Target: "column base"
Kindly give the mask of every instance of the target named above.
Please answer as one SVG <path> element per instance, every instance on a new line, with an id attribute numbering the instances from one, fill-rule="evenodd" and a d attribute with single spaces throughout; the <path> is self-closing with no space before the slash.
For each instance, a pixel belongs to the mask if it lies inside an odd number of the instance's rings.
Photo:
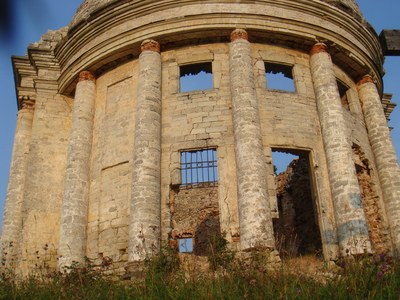
<path id="1" fill-rule="evenodd" d="M 280 269 L 282 265 L 281 259 L 277 250 L 268 248 L 253 248 L 247 249 L 239 252 L 237 257 L 244 265 L 247 269 L 251 268 L 252 269 L 260 269 L 267 271 L 276 271 Z"/>
<path id="2" fill-rule="evenodd" d="M 139 281 L 143 281 L 145 278 L 146 274 L 146 270 L 145 261 L 134 261 L 132 262 L 128 262 L 125 266 L 125 273 L 122 277 L 122 279 L 127 280 Z"/>

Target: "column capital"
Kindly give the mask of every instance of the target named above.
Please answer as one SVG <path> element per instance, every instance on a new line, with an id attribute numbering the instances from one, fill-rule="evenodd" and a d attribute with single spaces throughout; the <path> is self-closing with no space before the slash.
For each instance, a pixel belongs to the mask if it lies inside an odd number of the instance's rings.
<path id="1" fill-rule="evenodd" d="M 79 82 L 82 81 L 93 81 L 93 83 L 96 79 L 95 76 L 92 72 L 88 71 L 85 71 L 87 70 L 81 72 L 80 71 L 78 80 Z"/>
<path id="2" fill-rule="evenodd" d="M 243 39 L 248 41 L 248 32 L 243 29 L 236 29 L 234 30 L 233 30 L 230 36 L 231 42 L 235 42 L 234 41 L 239 39 Z"/>
<path id="3" fill-rule="evenodd" d="M 365 75 L 358 81 L 357 86 L 358 87 L 359 87 L 364 84 L 367 83 L 371 83 L 375 84 L 375 83 L 372 76 L 370 75 Z"/>
<path id="4" fill-rule="evenodd" d="M 20 109 L 33 110 L 35 106 L 35 100 L 29 96 L 21 96 L 17 99 L 19 99 L 20 105 Z"/>
<path id="5" fill-rule="evenodd" d="M 151 51 L 155 52 L 160 53 L 160 45 L 157 41 L 149 39 L 150 40 L 146 40 L 141 43 L 141 52 L 147 51 Z"/>
<path id="6" fill-rule="evenodd" d="M 322 43 L 317 43 L 311 48 L 310 53 L 310 55 L 312 55 L 320 53 L 328 53 L 328 48 L 326 44 Z"/>

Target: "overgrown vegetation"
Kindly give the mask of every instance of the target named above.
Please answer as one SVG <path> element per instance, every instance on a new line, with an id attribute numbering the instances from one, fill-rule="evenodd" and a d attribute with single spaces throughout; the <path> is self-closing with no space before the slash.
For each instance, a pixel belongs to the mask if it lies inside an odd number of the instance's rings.
<path id="1" fill-rule="evenodd" d="M 316 258 L 308 257 L 285 261 L 275 270 L 269 270 L 262 256 L 254 255 L 246 259 L 235 258 L 233 252 L 228 250 L 221 240 L 213 245 L 212 253 L 208 260 L 210 271 L 204 272 L 188 267 L 176 253 L 164 251 L 155 258 L 146 262 L 145 275 L 141 278 L 126 280 L 116 280 L 106 276 L 106 271 L 110 266 L 95 266 L 88 260 L 85 266 L 75 265 L 69 268 L 65 274 L 56 273 L 51 275 L 31 277 L 16 284 L 12 273 L 2 273 L 0 280 L 0 299 L 149 299 L 398 299 L 400 292 L 400 263 L 385 255 L 371 255 L 338 261 L 336 268 L 328 268 Z M 300 262 L 309 268 L 316 260 L 320 265 L 312 270 L 302 270 Z"/>

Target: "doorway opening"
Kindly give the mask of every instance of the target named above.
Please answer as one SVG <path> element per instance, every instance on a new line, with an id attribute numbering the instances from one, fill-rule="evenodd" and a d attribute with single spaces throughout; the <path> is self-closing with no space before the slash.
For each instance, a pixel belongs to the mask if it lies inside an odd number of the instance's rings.
<path id="1" fill-rule="evenodd" d="M 313 192 L 314 186 L 310 170 L 310 156 L 308 151 L 301 151 L 293 149 L 272 149 L 272 157 L 275 173 L 275 182 L 277 199 L 278 203 L 279 217 L 273 220 L 274 231 L 277 249 L 282 257 L 296 257 L 310 254 L 320 256 L 322 255 L 322 247 L 321 236 L 318 223 L 318 219 L 316 207 L 316 200 Z"/>

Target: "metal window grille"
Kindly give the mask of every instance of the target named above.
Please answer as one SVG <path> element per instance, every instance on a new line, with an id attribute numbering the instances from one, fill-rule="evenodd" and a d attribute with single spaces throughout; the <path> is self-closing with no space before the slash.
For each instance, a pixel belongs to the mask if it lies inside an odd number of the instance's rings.
<path id="1" fill-rule="evenodd" d="M 218 179 L 217 162 L 216 149 L 203 149 L 201 150 L 187 151 L 181 152 L 181 185 L 185 187 L 194 187 L 211 186 L 216 185 Z"/>

